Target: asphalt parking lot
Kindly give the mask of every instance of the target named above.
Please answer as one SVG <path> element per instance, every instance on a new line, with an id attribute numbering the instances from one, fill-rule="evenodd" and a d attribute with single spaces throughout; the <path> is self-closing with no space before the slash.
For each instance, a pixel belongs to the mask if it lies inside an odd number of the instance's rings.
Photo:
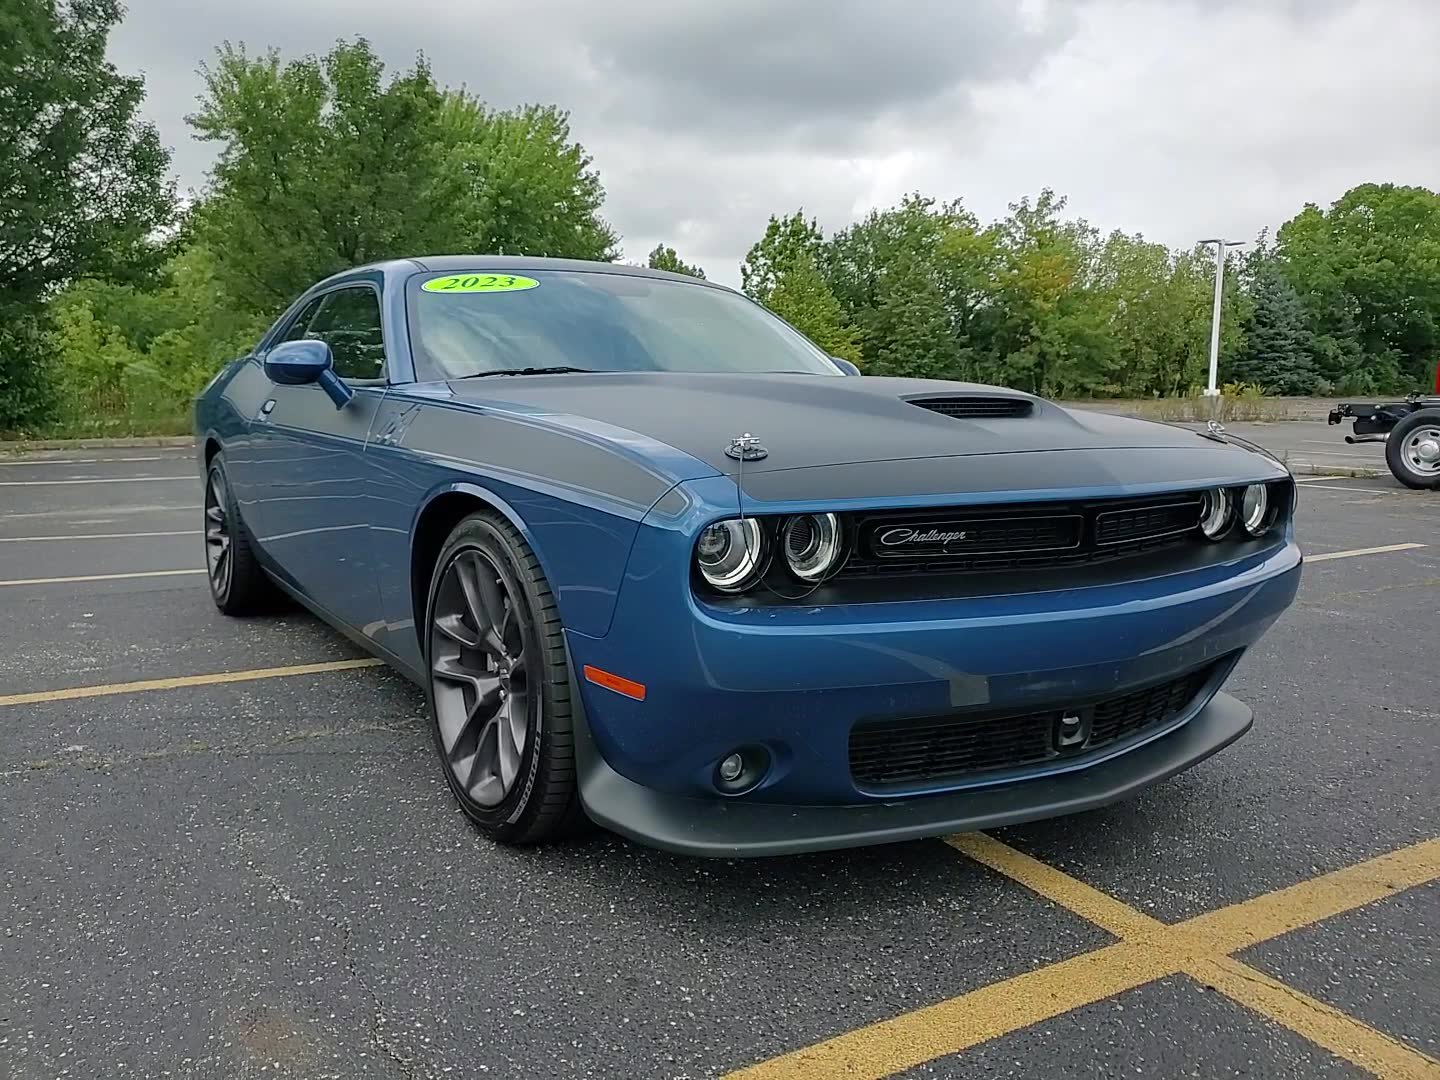
<path id="1" fill-rule="evenodd" d="M 1297 526 L 1309 560 L 1297 604 L 1240 666 L 1228 687 L 1256 709 L 1256 729 L 1224 753 L 1132 801 L 1093 813 L 998 832 L 807 857 L 732 863 L 678 859 L 602 834 L 542 850 L 501 850 L 476 835 L 453 804 L 434 760 L 419 692 L 299 611 L 239 622 L 214 611 L 203 580 L 196 465 L 187 449 L 114 449 L 0 458 L 0 1077 L 388 1078 L 493 1077 L 1192 1077 L 1440 1077 L 1440 708 L 1434 695 L 1434 616 L 1440 580 L 1440 495 L 1405 491 L 1385 478 L 1305 476 Z"/>

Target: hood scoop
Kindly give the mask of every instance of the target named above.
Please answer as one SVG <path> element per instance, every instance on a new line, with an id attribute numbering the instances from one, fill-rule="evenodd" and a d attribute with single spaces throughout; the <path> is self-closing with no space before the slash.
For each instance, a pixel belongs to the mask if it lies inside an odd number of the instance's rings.
<path id="1" fill-rule="evenodd" d="M 1021 418 L 1031 416 L 1035 404 L 1028 399 L 997 396 L 961 395 L 940 395 L 934 396 L 904 398 L 908 403 L 952 418 L 980 420 Z"/>

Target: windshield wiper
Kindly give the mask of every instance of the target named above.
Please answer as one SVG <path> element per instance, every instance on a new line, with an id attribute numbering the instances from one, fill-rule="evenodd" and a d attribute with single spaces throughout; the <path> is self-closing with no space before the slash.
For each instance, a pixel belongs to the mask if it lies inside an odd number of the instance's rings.
<path id="1" fill-rule="evenodd" d="M 500 369 L 480 372 L 458 377 L 464 379 L 497 376 L 532 375 L 574 373 L 589 373 L 595 370 L 580 367 L 568 366 L 544 366 L 507 369 Z"/>

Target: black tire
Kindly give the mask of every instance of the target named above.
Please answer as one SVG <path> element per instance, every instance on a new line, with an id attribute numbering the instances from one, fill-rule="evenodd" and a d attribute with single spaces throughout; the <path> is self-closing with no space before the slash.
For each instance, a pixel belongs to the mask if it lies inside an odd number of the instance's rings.
<path id="1" fill-rule="evenodd" d="M 1429 453 L 1429 449 L 1418 444 L 1433 442 L 1440 443 L 1440 409 L 1428 408 L 1419 410 L 1402 419 L 1391 431 L 1386 441 L 1385 456 L 1391 472 L 1401 483 L 1410 488 L 1432 490 L 1440 488 L 1440 458 L 1423 458 L 1422 453 Z M 1426 438 L 1432 433 L 1436 435 L 1435 439 Z"/>
<path id="2" fill-rule="evenodd" d="M 480 512 L 464 519 L 452 530 L 434 566 L 427 594 L 424 639 L 427 674 L 425 686 L 433 740 L 449 788 L 467 817 L 485 835 L 505 844 L 532 844 L 573 832 L 584 820 L 577 795 L 572 698 L 563 629 L 553 594 L 531 549 L 516 528 L 498 515 Z"/>
<path id="3" fill-rule="evenodd" d="M 215 455 L 208 465 L 204 498 L 204 530 L 208 576 L 212 598 L 220 612 L 232 616 L 250 615 L 272 608 L 278 598 L 276 589 L 259 564 L 250 535 L 241 518 L 226 474 L 222 452 Z"/>

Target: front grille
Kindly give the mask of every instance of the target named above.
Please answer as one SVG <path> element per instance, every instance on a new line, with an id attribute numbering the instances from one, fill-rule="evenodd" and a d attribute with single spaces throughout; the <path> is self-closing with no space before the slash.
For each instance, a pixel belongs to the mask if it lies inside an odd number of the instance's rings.
<path id="1" fill-rule="evenodd" d="M 1079 503 L 994 506 L 861 514 L 855 521 L 856 544 L 839 577 L 854 578 L 1008 570 L 1056 569 L 1129 556 L 1202 539 L 1198 529 L 1202 495 L 1188 493 L 1158 500 L 1154 497 Z"/>
<path id="2" fill-rule="evenodd" d="M 1081 543 L 1084 520 L 1079 514 L 1064 515 L 1032 515 L 996 518 L 967 518 L 962 520 L 920 521 L 875 528 L 870 535 L 872 556 L 881 559 L 906 559 L 924 556 L 937 557 L 1074 549 Z"/>
<path id="3" fill-rule="evenodd" d="M 1183 676 L 1079 707 L 1050 709 L 1020 714 L 956 714 L 858 723 L 849 734 L 849 760 L 853 779 L 859 785 L 872 788 L 964 779 L 1085 757 L 1098 750 L 1162 726 L 1178 717 L 1196 700 L 1218 666 L 1212 664 Z M 1079 731 L 1084 738 L 1062 747 L 1062 719 L 1065 732 Z"/>
<path id="4" fill-rule="evenodd" d="M 1201 500 L 1197 495 L 1159 504 L 1119 509 L 1097 513 L 1095 520 L 1095 541 L 1097 545 L 1109 545 L 1139 539 L 1152 539 L 1185 532 L 1194 528 L 1199 520 Z"/>
<path id="5" fill-rule="evenodd" d="M 1027 417 L 1033 412 L 1033 403 L 1027 399 L 992 396 L 966 396 L 948 395 L 944 396 L 905 399 L 911 404 L 955 419 L 1002 419 Z"/>

